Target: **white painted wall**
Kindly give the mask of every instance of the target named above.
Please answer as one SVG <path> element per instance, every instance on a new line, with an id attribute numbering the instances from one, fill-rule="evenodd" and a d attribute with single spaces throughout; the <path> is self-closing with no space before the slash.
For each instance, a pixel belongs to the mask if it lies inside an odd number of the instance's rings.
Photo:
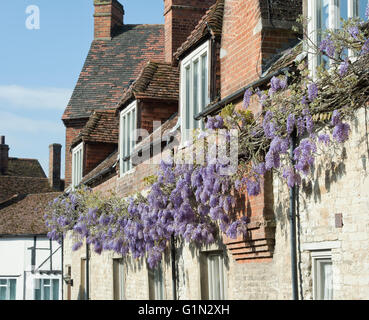
<path id="1" fill-rule="evenodd" d="M 16 300 L 34 300 L 34 291 L 35 279 L 59 279 L 59 299 L 61 299 L 62 291 L 62 279 L 61 275 L 48 275 L 40 274 L 37 269 L 50 255 L 50 241 L 45 237 L 36 237 L 36 264 L 35 266 L 36 272 L 32 275 L 31 256 L 32 250 L 28 249 L 34 246 L 34 239 L 31 235 L 30 237 L 0 237 L 0 279 L 9 278 L 17 280 L 16 287 Z M 61 262 L 62 252 L 60 248 L 52 257 L 52 270 L 61 270 L 62 267 Z M 43 271 L 51 270 L 50 259 L 38 270 Z M 61 246 L 57 242 L 53 241 L 52 244 L 52 253 Z"/>

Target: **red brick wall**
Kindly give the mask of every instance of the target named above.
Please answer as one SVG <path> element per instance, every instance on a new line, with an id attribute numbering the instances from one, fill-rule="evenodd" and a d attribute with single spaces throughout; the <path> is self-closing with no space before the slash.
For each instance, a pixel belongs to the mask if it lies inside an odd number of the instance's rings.
<path id="1" fill-rule="evenodd" d="M 259 0 L 250 0 L 246 1 L 232 0 L 225 1 L 223 28 L 221 62 L 221 88 L 222 98 L 245 86 L 258 78 L 261 71 L 261 32 L 253 32 L 260 18 Z"/>
<path id="2" fill-rule="evenodd" d="M 172 62 L 173 54 L 183 43 L 194 29 L 202 17 L 206 12 L 210 6 L 214 4 L 217 0 L 164 0 L 165 31 L 165 61 L 170 63 Z"/>
<path id="3" fill-rule="evenodd" d="M 95 143 L 87 143 L 85 144 L 84 153 L 84 163 L 83 176 L 87 175 L 90 172 L 95 168 L 103 161 L 117 148 L 117 144 Z"/>
<path id="4" fill-rule="evenodd" d="M 94 18 L 94 39 L 102 39 L 111 38 L 114 27 L 123 25 L 123 19 L 124 11 L 122 5 L 116 0 L 94 0 L 95 9 Z"/>
<path id="5" fill-rule="evenodd" d="M 224 98 L 261 77 L 265 63 L 279 51 L 298 37 L 291 30 L 283 28 L 281 22 L 275 21 L 278 28 L 274 28 L 267 19 L 262 20 L 266 10 L 262 0 L 251 0 L 247 1 L 235 0 L 226 0 L 225 7 L 220 63 L 221 77 L 220 81 L 221 91 L 221 98 Z M 239 200 L 238 212 L 247 215 L 251 221 L 249 228 L 249 236 L 247 240 L 240 238 L 236 241 L 224 238 L 226 244 L 236 260 L 240 262 L 257 261 L 261 259 L 271 259 L 273 255 L 275 225 L 273 209 L 272 182 L 270 175 L 263 181 L 262 193 L 256 197 L 248 197 L 244 195 Z M 249 109 L 256 113 L 261 112 L 261 107 L 254 97 Z M 242 103 L 242 99 L 233 102 L 238 108 Z"/>
<path id="6" fill-rule="evenodd" d="M 282 49 L 294 39 L 297 39 L 297 35 L 292 32 L 290 27 L 292 22 L 285 22 L 286 28 L 282 29 L 279 21 L 274 22 L 277 27 L 272 28 L 270 22 L 262 19 L 262 15 L 265 15 L 265 7 L 261 13 L 261 0 L 250 0 L 246 1 L 236 0 L 229 0 L 225 2 L 225 9 L 223 25 L 222 47 L 221 60 L 221 92 L 223 98 L 256 80 L 261 77 L 263 64 L 277 52 Z"/>
<path id="7" fill-rule="evenodd" d="M 171 117 L 174 113 L 178 112 L 178 102 L 171 102 L 167 103 L 161 102 L 140 102 L 140 109 L 141 115 L 140 120 L 138 124 L 139 128 L 145 129 L 151 134 L 153 130 L 153 121 L 160 121 L 163 123 Z"/>
<path id="8" fill-rule="evenodd" d="M 85 125 L 87 121 L 87 119 L 77 119 L 79 120 L 68 121 L 68 123 L 65 123 L 66 127 L 66 133 L 65 154 L 65 188 L 67 188 L 72 182 L 72 154 L 70 150 L 71 144 L 73 140 L 80 132 Z"/>

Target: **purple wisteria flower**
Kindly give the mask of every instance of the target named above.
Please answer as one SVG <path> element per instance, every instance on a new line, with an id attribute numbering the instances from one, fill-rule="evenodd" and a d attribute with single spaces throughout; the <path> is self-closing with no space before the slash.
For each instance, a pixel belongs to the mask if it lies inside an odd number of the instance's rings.
<path id="1" fill-rule="evenodd" d="M 327 134 L 320 134 L 318 137 L 318 141 L 321 143 L 323 143 L 327 145 L 330 143 L 330 136 Z"/>
<path id="2" fill-rule="evenodd" d="M 295 115 L 293 114 L 289 114 L 288 118 L 287 119 L 287 132 L 290 136 L 293 131 L 295 127 L 296 122 Z"/>
<path id="3" fill-rule="evenodd" d="M 342 77 L 347 73 L 350 63 L 348 58 L 346 58 L 345 61 L 341 62 L 339 69 L 339 73 L 340 77 Z"/>
<path id="4" fill-rule="evenodd" d="M 317 151 L 316 146 L 314 142 L 309 139 L 303 139 L 300 143 L 300 144 L 294 151 L 294 159 L 296 162 L 295 168 L 299 171 L 300 171 L 306 175 L 308 174 L 310 168 L 314 163 L 314 153 Z"/>
<path id="5" fill-rule="evenodd" d="M 265 163 L 263 162 L 260 163 L 256 165 L 253 165 L 253 171 L 258 174 L 260 175 L 264 175 L 266 172 Z"/>
<path id="6" fill-rule="evenodd" d="M 328 37 L 321 41 L 319 48 L 321 52 L 325 53 L 327 56 L 333 58 L 335 54 L 336 50 L 334 43 L 330 38 L 329 35 Z"/>
<path id="7" fill-rule="evenodd" d="M 318 95 L 318 88 L 317 86 L 314 82 L 308 85 L 308 97 L 310 101 L 312 101 L 316 99 Z"/>
<path id="8" fill-rule="evenodd" d="M 209 117 L 208 115 L 208 119 L 206 124 L 206 128 L 209 129 L 215 130 L 216 129 L 223 129 L 224 127 L 224 122 L 223 118 L 219 115 L 218 115 L 214 117 Z"/>
<path id="9" fill-rule="evenodd" d="M 293 168 L 289 167 L 285 168 L 284 168 L 282 176 L 287 180 L 287 183 L 290 188 L 292 188 L 296 185 L 300 185 L 301 183 L 301 176 L 297 173 L 295 172 Z"/>
<path id="10" fill-rule="evenodd" d="M 351 36 L 352 37 L 357 40 L 358 39 L 359 31 L 358 27 L 356 26 L 352 26 L 348 28 L 348 31 Z"/>
<path id="11" fill-rule="evenodd" d="M 365 14 L 367 21 L 369 18 L 369 0 L 366 8 L 366 12 Z"/>
<path id="12" fill-rule="evenodd" d="M 337 142 L 342 143 L 346 141 L 348 139 L 350 128 L 349 124 L 341 122 L 337 124 L 333 130 L 333 137 Z"/>
<path id="13" fill-rule="evenodd" d="M 253 94 L 251 89 L 247 89 L 245 92 L 243 102 L 243 108 L 247 109 L 250 104 L 250 102 L 252 94 Z"/>
<path id="14" fill-rule="evenodd" d="M 248 195 L 251 196 L 256 196 L 260 194 L 261 190 L 260 182 L 258 181 L 252 180 L 248 180 L 246 183 Z"/>
<path id="15" fill-rule="evenodd" d="M 280 90 L 283 90 L 287 88 L 287 79 L 285 76 L 283 79 L 273 76 L 270 82 L 271 88 L 269 91 L 270 96 L 272 96 L 272 95 Z"/>
<path id="16" fill-rule="evenodd" d="M 367 39 L 364 44 L 362 48 L 360 53 L 361 55 L 368 54 L 369 52 L 369 39 Z"/>

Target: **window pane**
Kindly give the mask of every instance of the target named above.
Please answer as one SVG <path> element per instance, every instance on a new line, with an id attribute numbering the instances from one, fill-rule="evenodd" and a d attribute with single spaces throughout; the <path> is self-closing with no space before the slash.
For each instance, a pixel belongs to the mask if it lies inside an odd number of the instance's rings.
<path id="1" fill-rule="evenodd" d="M 35 289 L 34 296 L 35 296 L 35 300 L 41 300 L 41 289 Z"/>
<path id="2" fill-rule="evenodd" d="M 332 300 L 333 296 L 333 286 L 332 267 L 332 263 L 327 261 L 323 261 L 325 262 L 320 262 L 320 268 L 321 276 L 320 274 L 321 280 L 321 298 L 324 300 Z"/>
<path id="3" fill-rule="evenodd" d="M 10 285 L 10 300 L 15 300 L 16 298 L 16 279 L 11 279 L 10 281 L 9 279 Z"/>
<path id="4" fill-rule="evenodd" d="M 50 300 L 50 286 L 43 286 L 43 294 L 44 292 L 43 300 Z"/>
<path id="5" fill-rule="evenodd" d="M 197 59 L 193 64 L 193 115 L 197 115 L 199 110 L 199 80 L 198 82 L 199 74 L 199 62 Z M 194 120 L 192 116 L 190 119 L 191 122 L 194 122 Z M 194 125 L 194 128 L 197 128 L 197 121 Z"/>
<path id="6" fill-rule="evenodd" d="M 5 279 L 0 279 L 0 285 L 7 285 L 7 280 Z"/>
<path id="7" fill-rule="evenodd" d="M 184 115 L 186 119 L 185 123 L 186 125 L 186 129 L 190 129 L 190 67 L 187 67 L 186 70 L 186 76 L 185 83 L 186 89 L 185 87 L 186 96 L 185 101 L 186 99 L 185 106 L 186 104 L 185 112 L 186 114 Z"/>
<path id="8" fill-rule="evenodd" d="M 354 15 L 355 17 L 359 17 L 363 20 L 366 20 L 366 15 L 365 17 L 366 9 L 368 2 L 367 0 L 353 0 L 354 2 Z"/>
<path id="9" fill-rule="evenodd" d="M 201 65 L 202 63 L 201 70 L 202 91 L 202 95 L 201 99 L 202 101 L 201 110 L 202 110 L 207 106 L 208 102 L 208 69 L 207 54 L 206 54 L 201 57 Z"/>
<path id="10" fill-rule="evenodd" d="M 329 1 L 331 0 L 317 0 L 317 29 L 318 35 L 317 33 L 318 46 L 319 46 L 322 40 L 322 34 L 328 27 L 329 29 Z M 322 64 L 325 69 L 329 66 L 329 59 L 327 56 L 323 55 L 319 55 L 318 58 L 318 65 Z"/>
<path id="11" fill-rule="evenodd" d="M 348 19 L 348 0 L 339 0 L 339 5 L 340 18 L 342 18 L 346 20 Z M 338 22 L 340 22 L 340 19 L 338 19 Z M 340 23 L 339 25 L 341 26 L 342 24 Z"/>
<path id="12" fill-rule="evenodd" d="M 54 279 L 53 278 L 52 283 L 53 297 L 52 295 L 53 300 L 59 300 L 59 281 L 58 279 Z"/>
<path id="13" fill-rule="evenodd" d="M 6 296 L 7 288 L 6 286 L 0 286 L 0 300 L 6 300 Z"/>

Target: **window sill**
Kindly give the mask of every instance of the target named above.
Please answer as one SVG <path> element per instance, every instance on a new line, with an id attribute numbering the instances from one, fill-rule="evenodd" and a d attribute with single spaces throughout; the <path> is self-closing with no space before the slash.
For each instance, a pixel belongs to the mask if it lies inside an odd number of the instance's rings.
<path id="1" fill-rule="evenodd" d="M 134 173 L 136 170 L 136 168 L 133 168 L 128 171 L 124 173 L 119 175 L 118 181 L 119 181 L 123 178 L 129 175 Z"/>

